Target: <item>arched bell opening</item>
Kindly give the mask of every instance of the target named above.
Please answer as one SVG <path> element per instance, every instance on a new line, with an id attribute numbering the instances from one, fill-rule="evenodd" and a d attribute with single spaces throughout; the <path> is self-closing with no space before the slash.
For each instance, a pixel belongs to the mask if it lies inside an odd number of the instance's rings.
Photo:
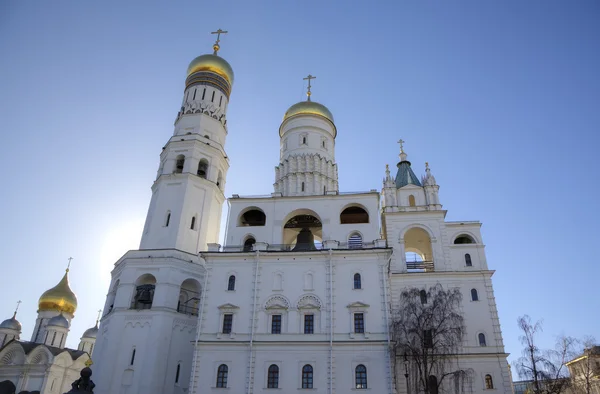
<path id="1" fill-rule="evenodd" d="M 406 232 L 404 236 L 407 270 L 417 272 L 423 272 L 434 271 L 433 253 L 432 250 L 431 239 L 428 233 L 421 228 L 412 228 Z"/>
<path id="2" fill-rule="evenodd" d="M 283 241 L 286 246 L 286 248 L 292 251 L 304 251 L 317 250 L 322 248 L 322 225 L 321 221 L 316 215 L 310 214 L 297 214 L 289 219 L 284 226 L 283 233 Z"/>
<path id="3" fill-rule="evenodd" d="M 197 280 L 193 279 L 187 279 L 181 284 L 177 308 L 177 312 L 197 316 L 200 298 L 200 284 Z"/>
<path id="4" fill-rule="evenodd" d="M 131 309 L 135 309 L 139 310 L 144 309 L 149 309 L 152 307 L 153 299 L 155 291 L 156 283 L 156 279 L 153 275 L 149 274 L 144 274 L 137 279 L 135 285 L 136 285 L 134 295 L 132 301 Z"/>

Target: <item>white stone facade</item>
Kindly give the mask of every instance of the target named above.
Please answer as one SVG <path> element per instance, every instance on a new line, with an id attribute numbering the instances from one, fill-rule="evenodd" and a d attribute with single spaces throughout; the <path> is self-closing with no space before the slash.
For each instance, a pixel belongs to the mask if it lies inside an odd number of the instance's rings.
<path id="1" fill-rule="evenodd" d="M 330 115 L 297 111 L 280 126 L 281 147 L 280 162 L 275 169 L 274 194 L 263 198 L 231 197 L 223 246 L 218 244 L 219 225 L 228 160 L 224 149 L 227 132 L 225 118 L 228 100 L 221 91 L 201 84 L 186 88 L 182 109 L 177 116 L 174 135 L 163 149 L 139 251 L 130 251 L 115 264 L 94 357 L 98 393 L 156 394 L 229 392 L 260 393 L 277 389 L 286 393 L 305 389 L 318 393 L 345 393 L 365 390 L 375 393 L 406 393 L 402 371 L 396 371 L 389 355 L 389 323 L 403 287 L 459 287 L 464 294 L 462 306 L 467 332 L 459 361 L 461 368 L 472 370 L 470 391 L 510 393 L 511 385 L 491 281 L 478 222 L 446 222 L 438 194 L 439 188 L 428 166 L 421 181 L 415 176 L 402 150 L 396 178 L 387 169 L 382 192 L 339 193 L 334 149 L 337 131 Z"/>

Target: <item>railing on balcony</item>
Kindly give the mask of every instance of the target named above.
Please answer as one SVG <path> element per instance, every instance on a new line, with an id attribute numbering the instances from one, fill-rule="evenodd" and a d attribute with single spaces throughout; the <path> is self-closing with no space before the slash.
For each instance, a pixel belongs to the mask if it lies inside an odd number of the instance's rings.
<path id="1" fill-rule="evenodd" d="M 408 273 L 409 272 L 433 272 L 434 270 L 434 265 L 433 261 L 407 261 L 406 264 Z"/>
<path id="2" fill-rule="evenodd" d="M 332 244 L 326 244 L 315 241 L 313 250 L 327 250 L 331 249 L 336 250 L 354 250 L 369 249 L 385 247 L 385 245 L 379 246 L 374 242 L 362 242 L 358 244 L 355 242 L 336 242 Z M 297 244 L 266 244 L 266 251 L 300 252 L 307 251 L 312 251 L 305 248 L 300 249 L 296 249 Z M 225 252 L 252 252 L 256 250 L 257 246 L 255 244 L 250 247 L 242 245 L 228 246 L 222 247 L 220 251 Z"/>

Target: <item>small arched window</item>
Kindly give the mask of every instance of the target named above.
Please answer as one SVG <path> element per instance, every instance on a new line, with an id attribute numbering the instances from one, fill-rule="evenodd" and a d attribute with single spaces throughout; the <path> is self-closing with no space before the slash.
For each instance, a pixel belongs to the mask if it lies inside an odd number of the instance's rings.
<path id="1" fill-rule="evenodd" d="M 470 254 L 466 253 L 468 254 L 465 254 L 465 263 L 467 267 L 471 267 L 472 266 L 472 262 Z"/>
<path id="2" fill-rule="evenodd" d="M 254 238 L 250 237 L 244 242 L 243 251 L 245 252 L 249 252 L 253 250 L 253 247 L 256 242 L 256 241 Z"/>
<path id="3" fill-rule="evenodd" d="M 355 368 L 355 388 L 358 389 L 367 389 L 367 370 L 365 366 L 361 364 Z"/>
<path id="4" fill-rule="evenodd" d="M 171 214 L 170 212 L 167 212 L 167 214 L 165 222 L 165 227 L 168 227 L 170 222 Z"/>
<path id="5" fill-rule="evenodd" d="M 191 230 L 195 230 L 196 219 L 195 215 L 193 218 L 192 216 L 190 228 Z"/>
<path id="6" fill-rule="evenodd" d="M 459 236 L 454 240 L 454 244 L 472 244 L 476 243 L 474 239 L 470 236 L 465 234 L 463 234 Z"/>
<path id="7" fill-rule="evenodd" d="M 313 368 L 312 366 L 307 364 L 303 366 L 302 371 L 302 388 L 305 389 L 312 389 L 313 387 Z"/>
<path id="8" fill-rule="evenodd" d="M 176 159 L 176 163 L 174 171 L 174 173 L 182 173 L 183 171 L 185 160 L 185 156 L 183 155 L 178 155 Z"/>
<path id="9" fill-rule="evenodd" d="M 302 144 L 306 144 L 307 143 L 307 139 L 304 135 L 302 138 Z"/>
<path id="10" fill-rule="evenodd" d="M 471 289 L 471 297 L 472 301 L 476 301 L 480 300 L 478 298 L 478 293 L 476 289 Z"/>
<path id="11" fill-rule="evenodd" d="M 487 374 L 485 376 L 485 383 L 486 389 L 492 389 L 494 388 L 493 384 L 493 380 L 491 375 Z"/>
<path id="12" fill-rule="evenodd" d="M 235 281 L 236 279 L 234 275 L 231 275 L 228 280 L 228 291 L 234 291 L 235 289 Z"/>
<path id="13" fill-rule="evenodd" d="M 430 394 L 438 394 L 438 382 L 436 376 L 432 375 L 430 375 L 428 379 L 428 386 L 429 390 L 428 390 Z"/>
<path id="14" fill-rule="evenodd" d="M 268 371 L 268 381 L 267 388 L 278 388 L 279 376 L 279 368 L 277 365 L 273 364 L 269 366 Z"/>
<path id="15" fill-rule="evenodd" d="M 227 386 L 228 370 L 228 366 L 224 364 L 221 364 L 218 368 L 216 387 L 219 388 L 226 388 Z"/>
<path id="16" fill-rule="evenodd" d="M 421 304 L 427 304 L 427 292 L 424 290 L 420 290 L 420 292 L 419 292 Z"/>
<path id="17" fill-rule="evenodd" d="M 354 289 L 361 289 L 361 276 L 359 273 L 355 273 L 354 278 Z"/>
<path id="18" fill-rule="evenodd" d="M 409 195 L 408 202 L 409 200 L 409 206 L 411 207 L 415 207 L 416 205 L 415 199 L 414 195 Z"/>
<path id="19" fill-rule="evenodd" d="M 356 206 L 351 206 L 346 208 L 341 212 L 340 217 L 340 223 L 343 224 L 369 223 L 369 216 L 366 210 L 360 207 Z"/>
<path id="20" fill-rule="evenodd" d="M 348 242 L 348 248 L 351 249 L 361 249 L 363 245 L 362 244 L 362 237 L 359 233 L 354 233 L 349 237 Z"/>
<path id="21" fill-rule="evenodd" d="M 488 346 L 486 344 L 486 341 L 485 334 L 481 333 L 478 334 L 479 345 L 482 347 Z"/>
<path id="22" fill-rule="evenodd" d="M 175 382 L 176 383 L 180 382 L 179 381 L 179 379 L 180 373 L 181 365 L 182 364 L 178 363 L 176 371 Z"/>
<path id="23" fill-rule="evenodd" d="M 305 190 L 305 184 L 303 181 L 301 184 L 301 191 L 304 192 Z"/>
<path id="24" fill-rule="evenodd" d="M 197 175 L 202 178 L 206 179 L 207 178 L 208 168 L 208 161 L 205 159 L 201 159 L 198 166 Z"/>

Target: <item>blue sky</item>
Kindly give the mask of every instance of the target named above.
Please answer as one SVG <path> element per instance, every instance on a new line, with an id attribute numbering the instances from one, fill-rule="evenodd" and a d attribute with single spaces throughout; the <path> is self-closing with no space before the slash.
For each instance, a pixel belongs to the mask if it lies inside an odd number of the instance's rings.
<path id="1" fill-rule="evenodd" d="M 228 113 L 229 135 L 226 148 L 231 161 L 226 194 L 270 194 L 279 152 L 278 128 L 286 108 L 304 98 L 303 76 L 314 74 L 313 97 L 333 111 L 338 131 L 336 151 L 341 191 L 380 189 L 386 163 L 395 165 L 401 137 L 416 173 L 423 174 L 426 160 L 441 187 L 440 196 L 449 220 L 481 220 L 489 267 L 497 271 L 493 278 L 506 349 L 512 361 L 520 352 L 516 320 L 523 313 L 545 321 L 542 346 L 552 346 L 555 335 L 597 335 L 600 300 L 595 294 L 600 270 L 595 258 L 600 212 L 593 200 L 599 193 L 596 153 L 600 126 L 600 3 L 593 1 L 508 1 L 496 2 L 468 1 L 444 2 L 425 1 L 371 2 L 348 1 L 122 2 L 3 2 L 0 6 L 0 127 L 4 141 L 0 164 L 4 171 L 0 204 L 4 208 L 0 239 L 2 276 L 0 318 L 10 318 L 17 300 L 23 300 L 18 318 L 24 326 L 23 339 L 30 339 L 39 295 L 59 281 L 69 256 L 74 257 L 70 281 L 80 303 L 67 345 L 75 347 L 83 330 L 94 324 L 97 310 L 103 306 L 113 264 L 125 251 L 138 246 L 162 145 L 169 139 L 182 95 L 186 66 L 196 56 L 210 51 L 214 37 L 207 33 L 220 28 L 230 31 L 222 40 L 222 55 L 234 67 L 236 77 Z"/>

